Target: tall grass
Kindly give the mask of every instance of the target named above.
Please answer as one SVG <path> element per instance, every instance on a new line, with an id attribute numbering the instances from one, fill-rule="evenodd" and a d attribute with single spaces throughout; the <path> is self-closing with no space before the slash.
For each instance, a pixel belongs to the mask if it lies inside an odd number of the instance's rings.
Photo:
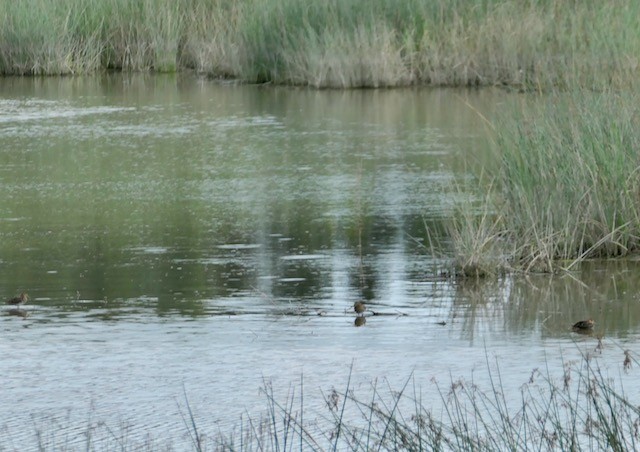
<path id="1" fill-rule="evenodd" d="M 503 152 L 500 179 L 506 229 L 523 239 L 520 244 L 522 257 L 532 263 L 558 259 L 572 259 L 584 257 L 608 257 L 626 255 L 637 250 L 640 243 L 640 119 L 637 100 L 628 94 L 611 94 L 596 95 L 588 94 L 552 97 L 534 110 L 523 110 L 522 117 L 502 129 L 498 138 L 498 147 Z M 542 243 L 546 246 L 533 245 L 529 250 L 525 243 Z"/>
<path id="2" fill-rule="evenodd" d="M 483 388 L 473 381 L 461 379 L 452 380 L 443 386 L 435 382 L 440 398 L 441 409 L 437 410 L 421 396 L 420 383 L 411 376 L 400 389 L 380 386 L 374 382 L 370 396 L 359 398 L 348 385 L 344 392 L 333 390 L 324 396 L 329 414 L 325 419 L 328 429 L 306 426 L 300 420 L 300 412 L 293 409 L 292 392 L 283 404 L 275 400 L 272 389 L 267 385 L 268 416 L 262 422 L 246 421 L 238 433 L 214 438 L 214 450 L 297 450 L 298 445 L 305 450 L 477 450 L 481 451 L 570 450 L 636 450 L 639 445 L 640 408 L 624 394 L 624 388 L 599 367 L 593 357 L 584 355 L 582 361 L 566 363 L 561 375 L 555 376 L 542 369 L 533 369 L 528 380 L 520 387 L 520 398 L 507 398 L 499 366 L 487 360 L 488 384 Z M 628 372 L 632 363 L 629 352 L 625 350 L 621 368 Z M 345 406 L 358 415 L 344 417 Z"/>
<path id="3" fill-rule="evenodd" d="M 28 0 L 0 3 L 0 74 L 54 74 L 87 73 L 105 69 L 174 71 L 186 67 L 217 77 L 230 77 L 249 82 L 267 82 L 328 87 L 370 87 L 418 84 L 447 85 L 507 85 L 525 89 L 545 89 L 552 86 L 581 86 L 591 88 L 632 85 L 639 65 L 640 45 L 640 5 L 633 0 L 568 2 L 505 0 L 358 0 L 310 2 L 303 0 L 141 0 Z"/>
<path id="4" fill-rule="evenodd" d="M 608 92 L 601 93 L 569 93 L 544 96 L 516 111 L 508 110 L 494 132 L 497 165 L 490 176 L 482 175 L 489 183 L 479 182 L 475 190 L 483 200 L 474 210 L 464 206 L 456 216 L 450 228 L 456 250 L 461 250 L 456 265 L 466 274 L 473 273 L 478 255 L 484 260 L 484 266 L 492 269 L 510 267 L 530 271 L 552 271 L 559 268 L 571 268 L 575 262 L 588 258 L 604 258 L 630 255 L 640 249 L 640 120 L 637 95 Z M 497 249 L 503 260 L 495 265 L 487 262 L 491 254 L 486 250 Z"/>
<path id="5" fill-rule="evenodd" d="M 65 74 L 90 73 L 105 69 L 174 71 L 177 67 L 178 46 L 185 29 L 180 3 L 167 0 L 65 0 L 54 2 L 43 0 L 27 0 L 19 2 L 1 2 L 0 7 L 0 74 L 60 75 Z"/>

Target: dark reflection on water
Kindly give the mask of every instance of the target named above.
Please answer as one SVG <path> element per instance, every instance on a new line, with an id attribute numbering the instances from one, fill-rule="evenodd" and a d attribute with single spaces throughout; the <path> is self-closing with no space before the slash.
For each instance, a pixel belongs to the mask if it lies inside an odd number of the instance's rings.
<path id="1" fill-rule="evenodd" d="M 6 311 L 6 314 L 10 316 L 14 316 L 22 318 L 27 318 L 29 314 L 29 313 L 26 309 L 11 308 Z"/>
<path id="2" fill-rule="evenodd" d="M 93 79 L 0 79 L 0 292 L 7 299 L 27 289 L 32 301 L 19 309 L 5 307 L 0 322 L 3 385 L 0 406 L 0 428 L 36 445 L 31 435 L 39 427 L 69 433 L 79 445 L 89 416 L 112 427 L 128 424 L 135 440 L 148 433 L 157 440 L 189 445 L 180 411 L 184 386 L 204 431 L 228 430 L 245 410 L 253 413 L 265 407 L 257 392 L 264 378 L 284 387 L 304 374 L 306 387 L 325 388 L 345 382 L 353 361 L 355 389 L 365 388 L 377 376 L 400 382 L 413 373 L 425 386 L 425 400 L 440 400 L 429 381 L 467 375 L 485 367 L 488 355 L 504 358 L 505 391 L 516 394 L 535 366 L 563 370 L 562 356 L 579 356 L 601 344 L 599 359 L 615 368 L 622 364 L 620 347 L 632 347 L 640 326 L 640 310 L 635 289 L 638 261 L 585 263 L 578 271 L 566 275 L 521 277 L 479 282 L 443 278 L 440 271 L 448 262 L 429 253 L 424 226 L 439 232 L 455 201 L 449 185 L 453 175 L 485 159 L 484 123 L 458 96 L 462 96 L 486 114 L 509 99 L 504 93 L 412 90 L 332 92 L 224 86 L 193 78 L 119 76 Z M 570 330 L 574 322 L 591 317 L 597 322 L 592 336 L 579 335 Z M 323 399 L 317 393 L 305 398 L 311 409 L 322 409 Z M 368 312 L 356 317 L 354 301 L 364 300 Z M 24 433 L 22 425 L 36 426 Z"/>

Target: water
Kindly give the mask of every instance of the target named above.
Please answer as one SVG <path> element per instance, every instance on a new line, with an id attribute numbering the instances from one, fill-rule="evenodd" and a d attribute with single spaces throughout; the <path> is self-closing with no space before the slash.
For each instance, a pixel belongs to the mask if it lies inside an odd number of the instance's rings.
<path id="1" fill-rule="evenodd" d="M 462 283 L 439 277 L 444 260 L 430 255 L 424 224 L 440 225 L 455 203 L 451 180 L 488 159 L 485 123 L 469 104 L 488 117 L 515 98 L 499 91 L 395 90 L 339 92 L 224 85 L 192 77 L 118 75 L 98 78 L 0 79 L 0 292 L 7 298 L 27 290 L 32 300 L 21 310 L 5 307 L 0 318 L 3 388 L 0 394 L 0 442 L 5 449 L 85 450 L 88 440 L 105 448 L 189 448 L 187 399 L 201 431 L 210 437 L 237 427 L 241 415 L 259 418 L 267 406 L 259 388 L 271 381 L 276 398 L 285 401 L 290 387 L 304 380 L 305 406 L 311 413 L 325 411 L 323 396 L 332 388 L 344 391 L 351 371 L 351 388 L 366 399 L 376 378 L 398 389 L 412 374 L 429 406 L 438 409 L 439 388 L 461 377 L 489 386 L 489 367 L 497 358 L 506 392 L 516 394 L 535 368 L 546 368 L 561 378 L 565 363 L 591 353 L 611 374 L 633 379 L 622 372 L 623 350 L 635 351 L 640 322 L 636 284 L 639 262 L 588 263 L 572 275 L 505 279 L 481 284 Z M 594 336 L 573 334 L 571 323 L 590 316 L 598 321 Z M 365 325 L 357 328 L 353 302 L 364 299 L 369 308 Z"/>

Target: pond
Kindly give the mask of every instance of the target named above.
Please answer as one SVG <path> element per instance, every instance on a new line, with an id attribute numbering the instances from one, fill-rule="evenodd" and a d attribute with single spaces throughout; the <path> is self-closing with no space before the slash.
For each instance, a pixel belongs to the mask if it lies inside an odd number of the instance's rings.
<path id="1" fill-rule="evenodd" d="M 431 252 L 426 226 L 438 231 L 452 212 L 459 195 L 452 182 L 488 159 L 490 143 L 484 119 L 523 96 L 490 89 L 468 91 L 431 89 L 326 91 L 226 84 L 189 76 L 112 75 L 86 78 L 0 78 L 0 293 L 7 299 L 27 291 L 31 300 L 23 307 L 4 306 L 0 314 L 2 392 L 0 396 L 0 449 L 85 450 L 89 440 L 108 448 L 191 448 L 189 408 L 201 431 L 210 437 L 236 429 L 242 416 L 259 418 L 267 406 L 261 389 L 270 384 L 277 399 L 285 403 L 292 385 L 304 384 L 304 405 L 311 413 L 324 411 L 326 392 L 351 388 L 366 398 L 377 378 L 397 389 L 412 376 L 428 406 L 438 411 L 440 389 L 461 377 L 489 386 L 491 364 L 497 361 L 505 392 L 516 394 L 535 368 L 548 368 L 551 375 L 561 377 L 566 363 L 592 353 L 603 368 L 625 380 L 635 377 L 621 372 L 626 348 L 636 353 L 640 326 L 640 301 L 636 290 L 640 261 L 586 263 L 575 273 L 551 276 L 509 277 L 478 283 L 452 280 L 440 275 L 447 259 Z M 591 317 L 597 321 L 594 335 L 578 335 L 570 329 L 575 321 Z M 357 300 L 367 303 L 364 321 L 352 311 Z"/>

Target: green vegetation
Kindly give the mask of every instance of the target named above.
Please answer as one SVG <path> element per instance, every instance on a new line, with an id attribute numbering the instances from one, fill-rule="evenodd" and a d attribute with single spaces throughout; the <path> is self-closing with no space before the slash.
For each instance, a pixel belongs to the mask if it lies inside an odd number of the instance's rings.
<path id="1" fill-rule="evenodd" d="M 553 271 L 560 268 L 569 269 L 577 262 L 587 258 L 604 258 L 626 256 L 640 249 L 640 119 L 638 115 L 638 98 L 632 94 L 599 93 L 583 93 L 557 94 L 534 100 L 517 112 L 507 111 L 495 133 L 497 170 L 488 177 L 491 183 L 480 181 L 476 191 L 484 195 L 479 207 L 462 206 L 449 228 L 453 239 L 458 271 L 468 275 L 483 275 L 510 268 L 527 271 Z"/>
<path id="2" fill-rule="evenodd" d="M 632 0 L 600 1 L 492 0 L 451 1 L 443 0 L 334 0 L 315 2 L 301 0 L 78 0 L 28 0 L 17 2 L 3 2 L 0 6 L 0 74 L 81 74 L 108 69 L 172 71 L 188 68 L 217 77 L 235 78 L 248 82 L 267 82 L 325 87 L 370 87 L 418 84 L 445 85 L 507 85 L 525 89 L 574 86 L 595 88 L 607 85 L 626 86 L 634 79 L 640 53 L 640 4 Z"/>

